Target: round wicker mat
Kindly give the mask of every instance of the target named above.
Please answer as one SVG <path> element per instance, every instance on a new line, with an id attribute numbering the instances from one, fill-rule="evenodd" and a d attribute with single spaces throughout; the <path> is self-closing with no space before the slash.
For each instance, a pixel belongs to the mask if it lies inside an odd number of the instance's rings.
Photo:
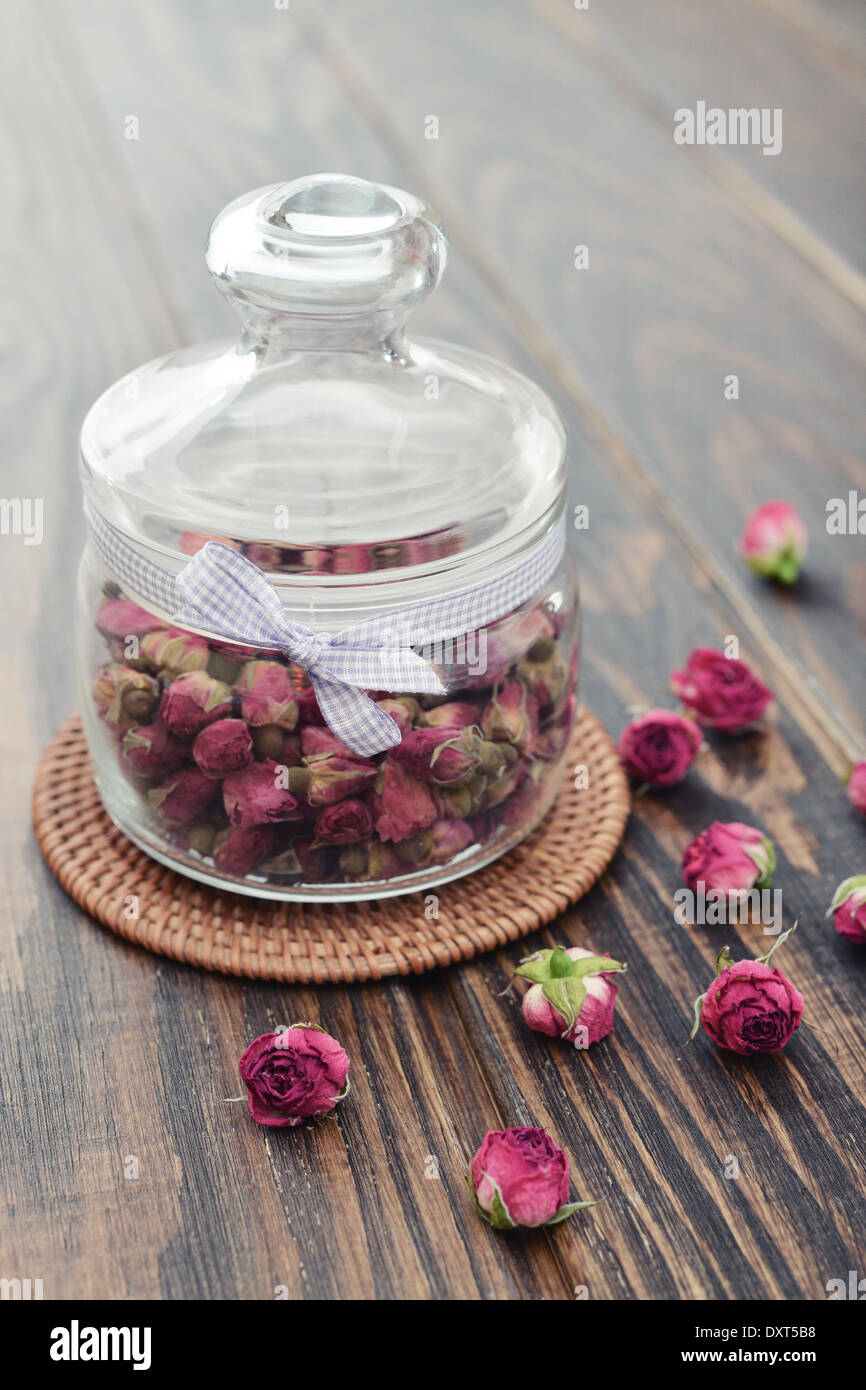
<path id="1" fill-rule="evenodd" d="M 576 791 L 569 777 L 541 827 L 516 849 L 484 869 L 436 889 L 439 917 L 428 921 L 421 893 L 355 903 L 319 904 L 266 901 L 208 888 L 154 861 L 125 837 L 105 812 L 94 784 L 79 715 L 68 718 L 45 750 L 36 775 L 33 804 L 35 831 L 42 853 L 58 881 L 80 906 L 111 930 L 159 954 L 218 972 L 293 983 L 356 981 L 416 973 L 460 961 L 515 940 L 547 924 L 586 893 L 610 861 L 620 841 L 629 812 L 629 792 L 614 745 L 595 715 L 581 708 L 570 757 L 588 768 L 588 787 Z M 138 898 L 138 917 L 127 916 L 131 894 Z"/>

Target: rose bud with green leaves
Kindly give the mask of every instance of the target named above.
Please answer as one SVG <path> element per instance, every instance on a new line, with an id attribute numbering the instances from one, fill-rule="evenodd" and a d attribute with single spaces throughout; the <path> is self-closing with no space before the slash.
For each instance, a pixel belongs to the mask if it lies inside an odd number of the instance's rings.
<path id="1" fill-rule="evenodd" d="M 119 734 L 123 734 L 135 725 L 148 723 L 155 710 L 159 697 L 159 687 L 153 677 L 117 662 L 112 662 L 99 667 L 92 688 L 95 705 L 103 720 Z"/>
<path id="2" fill-rule="evenodd" d="M 841 935 L 858 944 L 866 944 L 866 874 L 849 877 L 843 881 L 836 890 L 827 915 L 832 916 L 835 929 Z"/>
<path id="3" fill-rule="evenodd" d="M 253 660 L 244 664 L 234 689 L 241 697 L 241 716 L 253 727 L 265 725 L 278 725 L 290 731 L 297 725 L 299 712 L 296 695 L 289 670 L 280 663 L 262 660 Z"/>
<path id="4" fill-rule="evenodd" d="M 290 769 L 289 787 L 298 794 L 305 797 L 311 807 L 320 807 L 330 805 L 349 797 L 359 796 L 374 783 L 380 770 L 376 764 L 350 753 L 324 752 L 304 757 L 304 768 Z"/>
<path id="5" fill-rule="evenodd" d="M 763 577 L 773 579 L 784 584 L 793 584 L 797 578 L 808 548 L 808 533 L 805 524 L 796 509 L 789 503 L 779 500 L 773 500 L 760 506 L 752 512 L 747 520 L 740 542 L 740 552 L 750 569 Z"/>
<path id="6" fill-rule="evenodd" d="M 468 1183 L 477 1212 L 497 1231 L 510 1231 L 522 1226 L 531 1229 L 557 1224 L 578 1211 L 596 1205 L 593 1201 L 569 1202 L 569 1160 L 544 1129 L 536 1127 L 514 1127 L 499 1131 L 488 1131 L 472 1160 L 468 1175 Z"/>
<path id="7" fill-rule="evenodd" d="M 507 680 L 499 684 L 481 714 L 481 727 L 486 739 L 510 743 L 527 757 L 533 754 L 538 731 L 538 701 L 520 680 Z"/>
<path id="8" fill-rule="evenodd" d="M 178 738 L 192 738 L 207 725 L 230 715 L 232 704 L 231 690 L 227 685 L 213 678 L 203 671 L 195 671 L 180 675 L 164 690 L 160 706 L 160 718 Z"/>
<path id="9" fill-rule="evenodd" d="M 293 1127 L 309 1119 L 330 1113 L 349 1092 L 349 1059 L 340 1043 L 319 1026 L 309 1023 L 295 1023 L 285 1030 L 259 1036 L 247 1048 L 239 1061 L 239 1071 L 248 1093 L 250 1115 L 257 1123 L 272 1127 Z"/>
<path id="10" fill-rule="evenodd" d="M 382 841 L 399 841 L 407 839 L 430 826 L 438 817 L 435 803 L 430 788 L 426 783 L 414 776 L 406 765 L 390 756 L 379 769 L 369 800 L 376 832 Z"/>
<path id="11" fill-rule="evenodd" d="M 761 719 L 773 698 L 772 692 L 756 677 L 745 663 L 713 648 L 699 648 L 691 651 L 684 670 L 672 672 L 670 678 L 671 689 L 681 700 L 687 712 L 702 726 L 714 728 L 723 733 L 739 733 L 752 727 Z"/>
<path id="12" fill-rule="evenodd" d="M 458 787 L 469 781 L 481 765 L 480 751 L 483 741 L 479 730 L 472 726 L 437 726 L 409 731 L 392 751 L 390 757 L 405 764 L 416 777 L 439 786 Z"/>
<path id="13" fill-rule="evenodd" d="M 182 629 L 171 627 L 147 633 L 141 640 L 140 651 L 148 666 L 154 669 L 180 673 L 203 670 L 207 667 L 210 656 L 209 644 L 205 638 Z"/>
<path id="14" fill-rule="evenodd" d="M 781 972 L 770 964 L 774 952 L 796 930 L 797 922 L 788 930 L 781 934 L 765 954 L 755 959 L 733 962 L 728 946 L 719 953 L 716 963 L 716 976 L 707 989 L 696 1001 L 694 1023 L 689 1036 L 690 1042 L 700 1026 L 719 1047 L 743 1055 L 774 1052 L 785 1046 L 801 1023 L 804 1006 L 803 996 Z"/>
<path id="15" fill-rule="evenodd" d="M 853 807 L 862 815 L 866 815 L 866 760 L 853 765 L 849 774 L 847 784 L 848 797 Z"/>
<path id="16" fill-rule="evenodd" d="M 532 982 L 523 997 L 521 1007 L 524 1020 L 532 1029 L 553 1037 L 558 1036 L 580 1047 L 587 1047 L 608 1035 L 613 1028 L 615 999 L 617 990 L 613 974 L 625 971 L 626 965 L 579 947 L 539 950 L 516 969 L 515 976 Z"/>
<path id="17" fill-rule="evenodd" d="M 684 882 L 694 892 L 702 882 L 706 890 L 715 890 L 728 893 L 746 891 L 754 887 L 761 889 L 770 887 L 776 864 L 774 843 L 757 828 L 738 822 L 725 823 L 715 822 L 691 841 L 684 852 L 682 863 Z"/>
<path id="18" fill-rule="evenodd" d="M 702 746 L 703 738 L 700 728 L 693 720 L 671 711 L 659 708 L 650 710 L 635 718 L 622 733 L 619 743 L 619 754 L 627 774 L 636 782 L 657 786 L 673 786 L 685 777 Z"/>

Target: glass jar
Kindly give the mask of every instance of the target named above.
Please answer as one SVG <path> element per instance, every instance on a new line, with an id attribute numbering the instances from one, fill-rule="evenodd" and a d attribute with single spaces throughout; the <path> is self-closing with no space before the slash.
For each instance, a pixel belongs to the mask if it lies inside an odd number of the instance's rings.
<path id="1" fill-rule="evenodd" d="M 225 208 L 211 228 L 206 264 L 243 322 L 240 340 L 187 348 L 142 366 L 111 387 L 89 410 L 81 435 L 81 471 L 90 531 L 78 578 L 79 674 L 84 725 L 100 795 L 115 823 L 153 858 L 206 883 L 261 897 L 336 901 L 422 890 L 479 868 L 517 844 L 542 818 L 558 791 L 574 722 L 578 651 L 576 577 L 564 543 L 564 431 L 550 399 L 525 377 L 475 352 L 405 335 L 405 316 L 442 276 L 448 243 L 435 213 L 410 194 L 341 175 L 320 175 L 255 191 Z"/>

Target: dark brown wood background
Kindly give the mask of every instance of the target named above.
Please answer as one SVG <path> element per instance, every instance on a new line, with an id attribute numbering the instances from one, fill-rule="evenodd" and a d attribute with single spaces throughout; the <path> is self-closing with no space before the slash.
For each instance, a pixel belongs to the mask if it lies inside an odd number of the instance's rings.
<path id="1" fill-rule="evenodd" d="M 574 1298 L 743 1299 L 825 1297 L 826 1280 L 866 1269 L 863 1184 L 866 958 L 821 920 L 837 880 L 866 868 L 866 827 L 849 811 L 841 779 L 850 758 L 866 753 L 866 541 L 826 534 L 826 500 L 866 486 L 864 173 L 866 10 L 831 0 L 595 0 L 585 12 L 565 0 L 328 0 L 150 0 L 119 6 L 104 0 L 3 5 L 3 494 L 45 498 L 45 543 L 1 537 L 4 777 L 0 949 L 0 1161 L 4 1185 L 0 1277 L 43 1278 L 46 1297 L 271 1298 L 279 1285 L 293 1298 Z M 225 980 L 154 958 L 99 929 L 67 900 L 40 860 L 29 824 L 29 790 L 39 750 L 74 703 L 72 617 L 76 560 L 82 541 L 75 438 L 87 404 L 120 373 L 171 347 L 232 330 L 229 311 L 209 284 L 201 255 L 209 219 L 241 190 L 323 168 L 343 170 L 417 190 L 439 206 L 453 237 L 452 265 L 416 327 L 495 353 L 542 381 L 568 416 L 573 460 L 571 502 L 590 506 L 590 530 L 578 536 L 585 616 L 582 696 L 618 735 L 630 704 L 664 702 L 668 672 L 694 647 L 732 635 L 778 695 L 778 722 L 765 734 L 712 742 L 694 774 L 671 794 L 638 798 L 623 849 L 600 885 L 544 939 L 586 944 L 629 961 L 613 1036 L 584 1054 L 526 1032 L 507 984 L 519 948 L 432 976 L 365 987 L 292 990 Z M 747 1061 L 683 1039 L 727 929 L 677 927 L 672 914 L 683 845 L 711 819 L 757 821 L 776 839 L 786 918 L 804 915 L 784 960 L 806 997 L 808 1022 L 783 1054 Z M 477 1220 L 463 1184 L 466 1161 L 489 1126 L 544 1124 L 572 1155 L 575 1195 L 604 1202 L 551 1232 L 502 1239 Z M 353 1056 L 353 1092 L 335 1119 L 301 1132 L 262 1131 L 238 1103 L 237 1057 L 253 1035 L 296 1017 L 318 1019 Z M 780 494 L 803 510 L 814 544 L 803 584 L 784 594 L 753 580 L 737 560 L 734 541 L 750 507 Z M 675 146 L 672 112 L 696 103 L 783 108 L 783 152 Z M 738 944 L 751 955 L 767 944 L 743 927 Z M 573 269 L 574 245 L 589 246 L 590 270 Z M 726 374 L 739 374 L 740 400 L 723 399 Z M 439 116 L 439 140 L 425 140 L 426 116 Z M 739 1159 L 739 1179 L 724 1178 L 726 1156 Z M 126 117 L 138 117 L 139 139 L 125 139 Z"/>

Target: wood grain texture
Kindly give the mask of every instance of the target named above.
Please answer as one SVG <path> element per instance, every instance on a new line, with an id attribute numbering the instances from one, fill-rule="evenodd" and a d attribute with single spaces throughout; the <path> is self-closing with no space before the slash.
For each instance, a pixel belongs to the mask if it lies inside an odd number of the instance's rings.
<path id="1" fill-rule="evenodd" d="M 862 867 L 863 839 L 837 779 L 862 722 L 862 560 L 855 541 L 818 542 L 804 593 L 782 598 L 743 579 L 729 548 L 747 503 L 781 490 L 814 516 L 831 488 L 862 480 L 861 321 L 856 309 L 704 174 L 690 170 L 637 104 L 524 5 L 321 7 L 295 0 L 289 13 L 233 3 L 92 4 L 11 6 L 3 142 L 10 196 L 2 263 L 14 350 L 3 388 L 10 449 L 7 492 L 46 496 L 45 544 L 2 538 L 4 651 L 15 664 L 2 735 L 10 779 L 2 849 L 7 908 L 0 949 L 0 1138 L 7 1203 L 0 1234 L 4 1276 L 44 1277 L 47 1296 L 271 1298 L 279 1285 L 293 1298 L 571 1298 L 584 1285 L 591 1299 L 823 1297 L 825 1281 L 863 1263 L 864 961 L 820 921 L 835 882 Z M 732 634 L 780 697 L 777 721 L 762 734 L 712 742 L 686 783 L 668 795 L 639 797 L 623 851 L 598 888 L 545 939 L 591 945 L 629 962 L 613 1036 L 586 1054 L 555 1046 L 523 1029 L 508 981 L 520 947 L 429 978 L 354 988 L 286 989 L 214 978 L 151 957 L 101 932 L 62 897 L 38 857 L 27 824 L 30 777 L 41 745 L 73 704 L 69 611 L 79 530 L 74 441 L 81 413 L 100 388 L 144 357 L 233 326 L 200 261 L 207 222 L 239 190 L 315 168 L 339 168 L 417 189 L 440 202 L 456 236 L 452 266 L 417 326 L 506 357 L 552 390 L 567 413 L 574 455 L 571 500 L 590 506 L 591 528 L 579 536 L 585 617 L 582 695 L 616 734 L 630 704 L 663 702 L 668 673 L 693 647 Z M 786 947 L 787 969 L 806 994 L 808 1023 L 782 1056 L 747 1062 L 715 1052 L 704 1038 L 684 1049 L 690 1002 L 709 980 L 717 948 L 738 934 L 673 923 L 681 849 L 711 819 L 755 821 L 776 838 L 786 920 L 803 911 L 802 929 Z M 575 1196 L 605 1200 L 553 1232 L 504 1241 L 476 1220 L 464 1190 L 465 1163 L 488 1126 L 542 1122 L 572 1154 Z M 238 1104 L 237 1056 L 253 1035 L 292 1018 L 313 1018 L 341 1038 L 353 1059 L 353 1094 L 332 1120 L 298 1134 L 260 1132 Z M 718 377 L 745 364 L 736 414 L 724 415 Z M 598 272 L 582 278 L 569 267 L 575 242 L 589 242 Z M 423 116 L 440 114 L 440 141 L 423 140 Z M 140 140 L 123 139 L 125 115 L 140 116 Z M 742 1164 L 738 1181 L 724 1179 L 727 1154 Z M 126 1156 L 139 1158 L 140 1178 L 124 1178 Z M 741 927 L 745 952 L 767 943 Z"/>

